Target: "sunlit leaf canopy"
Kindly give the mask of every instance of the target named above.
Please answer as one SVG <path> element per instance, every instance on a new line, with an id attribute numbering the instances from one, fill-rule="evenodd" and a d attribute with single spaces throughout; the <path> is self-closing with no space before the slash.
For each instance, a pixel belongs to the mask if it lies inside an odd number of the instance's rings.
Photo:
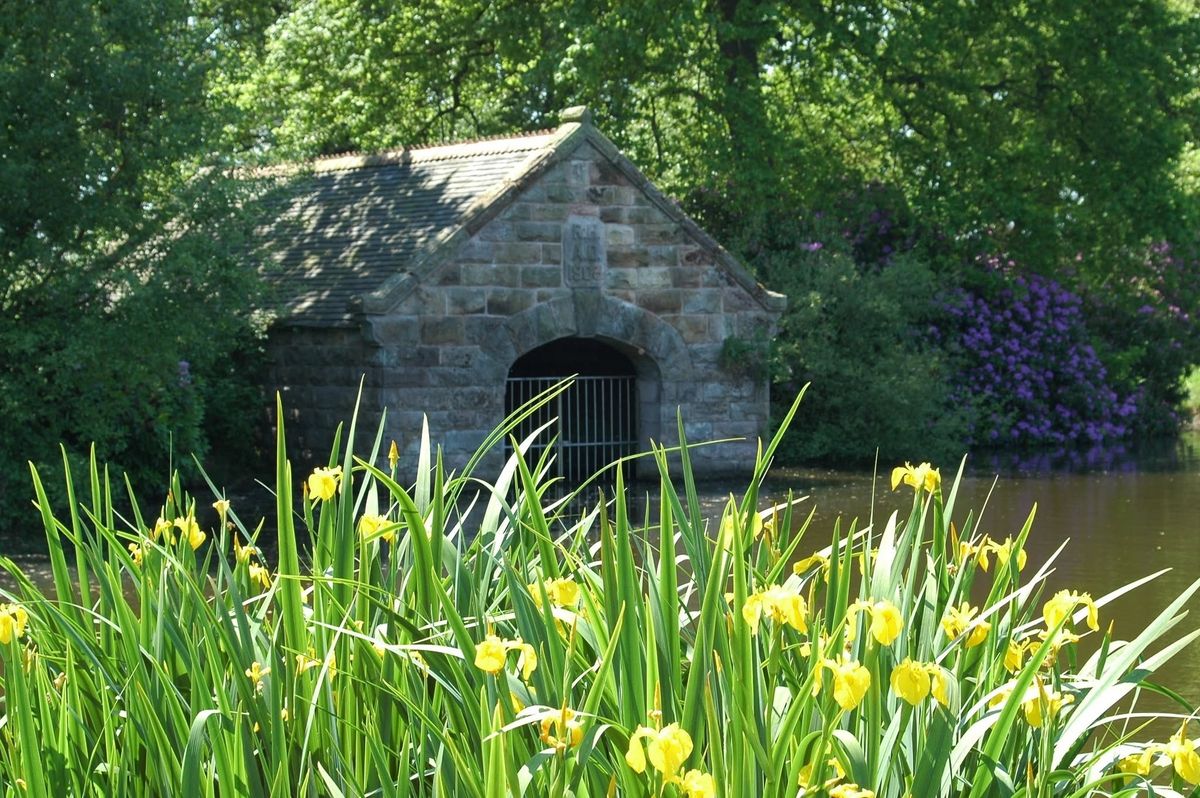
<path id="1" fill-rule="evenodd" d="M 1167 2 L 1028 3 L 890 2 L 865 4 L 712 0 L 705 2 L 474 2 L 370 3 L 318 0 L 284 10 L 265 34 L 261 51 L 238 85 L 257 111 L 245 120 L 258 143 L 289 155 L 376 148 L 549 126 L 560 108 L 585 102 L 633 159 L 678 196 L 735 182 L 738 194 L 769 202 L 781 195 L 805 197 L 810 206 L 849 182 L 879 181 L 896 186 L 924 219 L 964 238 L 990 235 L 1014 253 L 1065 259 L 1137 245 L 1147 237 L 1174 238 L 1189 223 L 1194 197 L 1180 179 L 1181 158 L 1196 137 L 1198 23 L 1193 10 Z"/>

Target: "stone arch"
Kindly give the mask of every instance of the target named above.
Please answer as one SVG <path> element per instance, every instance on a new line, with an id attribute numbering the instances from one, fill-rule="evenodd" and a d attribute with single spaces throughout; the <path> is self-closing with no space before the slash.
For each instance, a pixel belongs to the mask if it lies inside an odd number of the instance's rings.
<path id="1" fill-rule="evenodd" d="M 649 358 L 665 380 L 678 381 L 690 380 L 693 371 L 692 356 L 679 331 L 660 317 L 633 304 L 605 295 L 582 296 L 583 292 L 576 292 L 575 296 L 561 298 L 541 303 L 507 318 L 502 325 L 503 333 L 481 344 L 488 353 L 507 368 L 519 357 L 540 346 L 564 337 L 597 338 L 632 352 L 639 360 Z"/>
<path id="2" fill-rule="evenodd" d="M 664 407 L 664 398 L 676 395 L 678 387 L 693 380 L 693 360 L 691 351 L 677 329 L 660 317 L 636 305 L 596 293 L 577 291 L 574 295 L 541 303 L 506 319 L 497 335 L 481 343 L 497 367 L 495 371 L 506 374 L 518 358 L 542 346 L 563 338 L 595 339 L 612 347 L 627 357 L 633 365 L 636 373 L 638 439 L 644 448 L 650 440 L 664 441 L 664 430 L 672 429 L 674 411 Z M 653 463 L 646 461 L 647 470 L 653 470 Z"/>

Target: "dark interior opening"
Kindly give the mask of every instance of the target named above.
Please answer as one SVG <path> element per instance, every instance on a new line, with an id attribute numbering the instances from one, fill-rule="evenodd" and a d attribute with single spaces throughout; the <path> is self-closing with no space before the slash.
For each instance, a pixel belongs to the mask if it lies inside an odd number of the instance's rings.
<path id="1" fill-rule="evenodd" d="M 556 377 L 561 378 L 575 374 L 594 376 L 634 376 L 635 372 L 633 365 L 621 352 L 598 340 L 581 338 L 562 338 L 539 347 L 517 359 L 510 370 L 509 377 Z"/>
<path id="2" fill-rule="evenodd" d="M 506 414 L 510 414 L 566 377 L 577 374 L 573 384 L 522 422 L 514 432 L 518 440 L 523 440 L 544 424 L 555 422 L 537 438 L 526 459 L 532 464 L 543 454 L 551 441 L 556 439 L 555 458 L 551 474 L 563 478 L 569 484 L 578 484 L 610 464 L 633 453 L 637 445 L 637 417 L 636 373 L 632 362 L 620 351 L 595 339 L 563 338 L 537 348 L 518 359 L 510 370 L 506 386 Z M 615 468 L 605 473 L 605 481 L 615 480 Z"/>

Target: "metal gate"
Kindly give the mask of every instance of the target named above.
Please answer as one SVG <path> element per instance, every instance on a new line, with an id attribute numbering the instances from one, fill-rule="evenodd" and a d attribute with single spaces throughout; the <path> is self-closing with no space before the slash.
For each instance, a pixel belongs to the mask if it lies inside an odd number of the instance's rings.
<path id="1" fill-rule="evenodd" d="M 557 439 L 554 463 L 550 475 L 561 477 L 571 484 L 578 484 L 606 466 L 636 451 L 635 376 L 578 376 L 569 387 L 522 422 L 513 433 L 518 440 L 523 440 L 537 428 L 551 421 L 556 420 L 534 443 L 527 455 L 529 464 L 536 462 L 553 438 Z M 562 381 L 563 377 L 509 377 L 506 386 L 506 414 L 511 413 L 534 397 Z M 607 480 L 615 480 L 615 472 L 609 470 Z"/>

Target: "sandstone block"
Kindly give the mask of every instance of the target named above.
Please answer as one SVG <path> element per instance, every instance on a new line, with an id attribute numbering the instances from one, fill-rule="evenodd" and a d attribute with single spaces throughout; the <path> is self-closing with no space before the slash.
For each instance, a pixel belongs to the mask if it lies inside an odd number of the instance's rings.
<path id="1" fill-rule="evenodd" d="M 685 237 L 683 231 L 677 224 L 645 224 L 637 227 L 638 239 L 639 243 L 648 245 L 663 244 L 678 244 L 683 242 Z"/>
<path id="2" fill-rule="evenodd" d="M 495 244 L 494 255 L 496 264 L 521 264 L 540 263 L 542 254 L 541 244 L 536 242 L 519 242 L 508 241 Z"/>
<path id="3" fill-rule="evenodd" d="M 671 269 L 664 267 L 646 267 L 638 270 L 638 276 L 637 281 L 639 289 L 669 288 L 672 287 L 672 279 Z"/>
<path id="4" fill-rule="evenodd" d="M 529 218 L 534 221 L 562 222 L 565 221 L 570 212 L 569 206 L 561 204 L 552 204 L 538 203 L 540 204 L 529 204 L 530 211 Z"/>
<path id="5" fill-rule="evenodd" d="M 655 289 L 645 290 L 637 294 L 636 303 L 646 310 L 657 315 L 679 314 L 683 301 L 681 293 L 678 289 L 668 288 L 670 289 Z"/>
<path id="6" fill-rule="evenodd" d="M 606 243 L 609 247 L 622 246 L 630 246 L 634 244 L 635 240 L 634 228 L 626 225 L 608 224 L 604 228 Z"/>
<path id="7" fill-rule="evenodd" d="M 487 289 L 480 287 L 448 287 L 446 291 L 447 312 L 451 315 L 467 315 L 484 313 L 487 305 Z"/>
<path id="8" fill-rule="evenodd" d="M 515 223 L 496 219 L 487 224 L 477 234 L 477 238 L 482 241 L 493 242 L 506 242 L 514 240 L 514 231 Z"/>
<path id="9" fill-rule="evenodd" d="M 719 313 L 721 309 L 721 294 L 708 288 L 683 292 L 682 311 L 690 314 L 711 313 Z M 687 270 L 680 269 L 672 272 L 673 280 L 678 277 L 678 272 Z"/>
<path id="10" fill-rule="evenodd" d="M 505 221 L 513 222 L 530 220 L 532 217 L 531 208 L 534 206 L 527 202 L 514 202 L 500 214 L 499 218 Z"/>
<path id="11" fill-rule="evenodd" d="M 650 259 L 644 248 L 624 246 L 609 247 L 607 251 L 607 266 L 612 267 L 640 267 L 648 265 Z"/>
<path id="12" fill-rule="evenodd" d="M 560 242 L 562 235 L 562 225 L 551 222 L 541 221 L 526 221 L 513 224 L 513 231 L 517 241 L 556 242 Z"/>
<path id="13" fill-rule="evenodd" d="M 636 270 L 631 268 L 613 268 L 610 255 L 610 267 L 607 271 L 605 277 L 606 286 L 611 289 L 632 289 L 636 284 Z"/>
<path id="14" fill-rule="evenodd" d="M 463 320 L 458 317 L 443 317 L 424 318 L 421 323 L 421 341 L 427 345 L 462 344 L 465 342 Z"/>
<path id="15" fill-rule="evenodd" d="M 486 312 L 490 315 L 499 316 L 511 316 L 529 308 L 533 305 L 533 297 L 526 291 L 516 289 L 500 288 L 493 288 L 488 293 Z"/>
<path id="16" fill-rule="evenodd" d="M 521 268 L 521 286 L 528 288 L 536 288 L 560 286 L 562 282 L 562 275 L 560 267 L 553 265 L 537 266 L 525 266 Z"/>
<path id="17" fill-rule="evenodd" d="M 512 287 L 518 286 L 520 281 L 520 272 L 517 266 L 510 264 L 500 264 L 496 265 L 467 265 L 463 267 L 463 284 L 469 286 L 489 286 Z"/>

